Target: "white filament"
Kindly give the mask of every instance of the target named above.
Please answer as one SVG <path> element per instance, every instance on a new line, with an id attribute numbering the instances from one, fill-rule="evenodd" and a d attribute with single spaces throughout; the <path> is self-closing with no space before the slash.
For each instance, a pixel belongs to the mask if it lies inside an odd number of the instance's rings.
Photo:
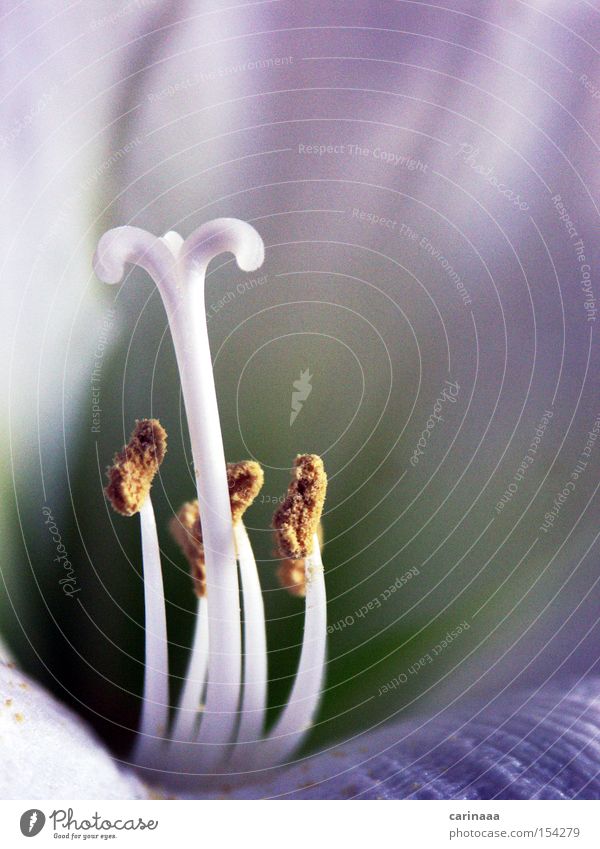
<path id="1" fill-rule="evenodd" d="M 199 712 L 207 675 L 209 650 L 208 614 L 206 596 L 198 599 L 193 643 L 179 703 L 173 726 L 172 741 L 189 742 L 194 739 L 199 716 Z"/>
<path id="2" fill-rule="evenodd" d="M 260 766 L 264 767 L 286 762 L 299 747 L 310 729 L 320 701 L 325 671 L 327 630 L 326 625 L 327 609 L 324 575 L 318 537 L 313 535 L 313 553 L 305 559 L 306 583 L 306 601 L 304 634 L 297 674 L 287 703 L 261 748 Z"/>
<path id="3" fill-rule="evenodd" d="M 142 708 L 139 729 L 134 749 L 134 758 L 137 763 L 144 764 L 151 760 L 167 731 L 169 704 L 169 683 L 168 650 L 165 605 L 160 553 L 156 524 L 151 500 L 148 496 L 140 510 L 140 520 L 142 548 L 145 610 L 145 667 Z"/>
<path id="4" fill-rule="evenodd" d="M 267 649 L 264 606 L 259 577 L 253 552 L 247 532 L 241 520 L 233 526 L 240 570 L 244 611 L 244 677 L 240 721 L 237 738 L 238 743 L 258 741 L 262 736 L 264 728 L 267 694 Z M 234 769 L 238 764 L 238 759 L 243 756 L 244 745 L 235 750 L 230 766 Z"/>

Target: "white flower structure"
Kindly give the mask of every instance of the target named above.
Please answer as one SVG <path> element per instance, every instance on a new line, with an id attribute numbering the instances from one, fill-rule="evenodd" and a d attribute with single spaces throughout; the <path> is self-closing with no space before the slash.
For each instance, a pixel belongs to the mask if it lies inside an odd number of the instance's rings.
<path id="1" fill-rule="evenodd" d="M 262 471 L 256 462 L 226 465 L 215 389 L 204 302 L 204 279 L 209 262 L 224 251 L 233 253 L 241 270 L 253 271 L 263 263 L 264 246 L 255 228 L 239 220 L 225 218 L 206 223 L 184 240 L 173 231 L 160 238 L 128 225 L 110 230 L 100 240 L 94 260 L 95 273 L 105 282 L 114 284 L 122 280 L 126 262 L 143 267 L 154 280 L 166 309 L 180 373 L 197 483 L 197 505 L 185 505 L 189 515 L 198 512 L 196 524 L 180 522 L 184 550 L 200 546 L 195 560 L 191 557 L 198 597 L 196 625 L 186 678 L 174 716 L 170 719 L 168 645 L 159 543 L 149 489 L 166 451 L 166 434 L 156 419 L 139 421 L 130 442 L 115 459 L 107 492 L 115 508 L 126 515 L 140 512 L 145 593 L 145 679 L 140 725 L 133 756 L 138 766 L 158 772 L 161 782 L 202 784 L 202 776 L 259 772 L 287 761 L 300 746 L 314 718 L 322 688 L 326 654 L 326 602 L 324 576 L 317 530 L 325 496 L 326 478 L 320 458 L 309 454 L 298 456 L 287 498 L 276 514 L 275 523 L 283 556 L 289 559 L 289 568 L 279 573 L 298 580 L 298 561 L 302 561 L 301 588 L 307 594 L 304 637 L 297 675 L 288 702 L 266 737 L 267 648 L 262 594 L 253 551 L 241 517 L 262 483 Z M 238 566 L 244 611 L 243 628 L 240 614 Z"/>
<path id="2" fill-rule="evenodd" d="M 0 799 L 141 799 L 147 797 L 147 789 L 133 773 L 119 766 L 84 722 L 11 663 L 0 660 L 0 736 L 2 755 L 0 769 Z"/>

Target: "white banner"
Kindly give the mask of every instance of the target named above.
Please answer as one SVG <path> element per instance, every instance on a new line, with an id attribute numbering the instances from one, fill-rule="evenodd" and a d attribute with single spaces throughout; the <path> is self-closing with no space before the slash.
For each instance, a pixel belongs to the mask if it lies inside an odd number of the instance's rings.
<path id="1" fill-rule="evenodd" d="M 320 849 L 330 844 L 349 849 L 362 849 L 380 842 L 394 847 L 409 846 L 445 847 L 519 846 L 594 847 L 600 846 L 599 805 L 591 801 L 568 802 L 534 801 L 495 802 L 369 801 L 274 801 L 256 802 L 234 801 L 100 801 L 48 802 L 0 802 L 0 845 L 14 847 L 35 839 L 31 846 L 63 845 L 67 842 L 143 846 L 201 847 L 209 839 L 212 846 L 229 848 L 250 843 L 265 849 Z"/>

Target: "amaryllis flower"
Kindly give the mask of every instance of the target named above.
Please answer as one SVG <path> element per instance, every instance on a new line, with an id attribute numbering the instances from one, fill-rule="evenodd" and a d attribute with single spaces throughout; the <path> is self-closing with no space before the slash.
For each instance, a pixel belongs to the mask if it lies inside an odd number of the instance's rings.
<path id="1" fill-rule="evenodd" d="M 598 373 L 596 256 L 600 75 L 597 47 L 600 17 L 592 3 L 568 0 L 393 2 L 126 3 L 101 0 L 55 7 L 35 0 L 5 9 L 1 150 L 4 178 L 2 379 L 8 410 L 0 444 L 3 459 L 1 629 L 19 662 L 1 680 L 5 795 L 136 796 L 147 794 L 261 796 L 595 797 L 598 657 L 597 493 L 600 422 L 594 376 Z M 318 551 L 323 548 L 328 613 L 314 640 L 305 557 L 274 554 L 270 516 L 281 507 L 295 456 L 322 459 L 329 480 Z M 154 484 L 144 477 L 129 520 L 114 514 L 104 496 L 104 467 L 137 421 L 152 433 Z M 202 250 L 233 246 L 202 222 L 235 215 L 252 249 L 214 260 L 201 287 Z M 265 483 L 239 522 L 231 502 L 236 472 Z M 96 271 L 117 283 L 126 259 L 138 262 L 121 287 L 105 287 L 90 268 L 90 258 L 105 229 Z M 268 759 L 277 723 L 294 716 L 280 739 L 292 748 Z M 77 785 L 70 760 L 89 748 L 90 769 Z M 169 432 L 169 454 L 162 460 L 157 421 Z M 302 671 L 310 647 L 324 660 Z M 256 245 L 255 226 L 267 245 L 264 265 Z"/>
<path id="2" fill-rule="evenodd" d="M 254 271 L 264 258 L 263 243 L 254 229 L 239 220 L 221 219 L 203 226 L 184 241 L 173 231 L 160 238 L 126 226 L 109 232 L 100 241 L 95 262 L 96 273 L 110 284 L 121 280 L 126 262 L 140 265 L 152 275 L 166 308 L 180 369 L 192 444 L 198 501 L 183 506 L 173 527 L 188 556 L 198 597 L 195 632 L 178 704 L 171 715 L 169 654 L 160 548 L 150 489 L 167 452 L 167 433 L 157 420 L 139 420 L 129 442 L 115 457 L 105 492 L 116 511 L 124 516 L 140 515 L 145 607 L 145 671 L 141 716 L 128 770 L 116 763 L 80 722 L 7 662 L 0 667 L 6 745 L 0 774 L 5 797 L 140 797 L 152 791 L 196 797 L 408 798 L 588 798 L 600 795 L 598 679 L 532 691 L 520 705 L 482 705 L 472 715 L 456 710 L 442 712 L 431 721 L 392 726 L 344 740 L 316 756 L 295 757 L 315 717 L 324 680 L 327 637 L 325 583 L 318 530 L 325 497 L 326 478 L 321 459 L 314 455 L 298 455 L 291 487 L 273 517 L 281 554 L 297 565 L 279 571 L 282 577 L 294 574 L 306 601 L 304 638 L 297 674 L 289 698 L 268 733 L 265 729 L 268 671 L 264 608 L 254 554 L 242 518 L 263 485 L 263 472 L 255 461 L 225 465 L 204 308 L 204 276 L 211 258 L 230 250 L 243 270 Z M 238 564 L 243 608 L 243 629 L 239 606 Z M 155 788 L 146 791 L 135 773 Z"/>

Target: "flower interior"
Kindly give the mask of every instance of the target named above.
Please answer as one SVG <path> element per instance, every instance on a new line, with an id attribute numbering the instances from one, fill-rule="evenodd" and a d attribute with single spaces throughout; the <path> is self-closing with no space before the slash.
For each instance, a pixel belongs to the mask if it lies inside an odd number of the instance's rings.
<path id="1" fill-rule="evenodd" d="M 278 571 L 279 581 L 294 595 L 305 597 L 304 635 L 297 673 L 288 699 L 270 730 L 265 730 L 268 672 L 264 605 L 257 566 L 242 516 L 263 485 L 263 470 L 254 460 L 226 464 L 216 396 L 204 304 L 204 281 L 209 261 L 223 252 L 233 252 L 240 270 L 253 271 L 264 262 L 263 241 L 251 225 L 235 219 L 217 219 L 198 228 L 185 240 L 173 231 L 160 238 L 131 225 L 110 230 L 100 240 L 93 263 L 96 273 L 105 282 L 115 284 L 122 279 L 126 262 L 143 267 L 154 280 L 166 309 L 181 379 L 197 486 L 197 500 L 185 503 L 171 521 L 171 531 L 189 562 L 197 603 L 194 634 L 186 673 L 177 704 L 171 707 L 167 628 L 159 541 L 150 492 L 152 481 L 166 455 L 166 432 L 155 418 L 138 421 L 129 443 L 115 457 L 105 492 L 114 509 L 128 517 L 139 513 L 143 564 L 145 612 L 145 664 L 142 709 L 131 760 L 148 775 L 164 783 L 201 782 L 212 775 L 247 776 L 287 763 L 302 744 L 315 716 L 323 686 L 326 652 L 326 599 L 319 528 L 327 481 L 320 457 L 302 453 L 296 459 L 287 496 L 275 514 L 273 523 L 283 561 Z"/>

